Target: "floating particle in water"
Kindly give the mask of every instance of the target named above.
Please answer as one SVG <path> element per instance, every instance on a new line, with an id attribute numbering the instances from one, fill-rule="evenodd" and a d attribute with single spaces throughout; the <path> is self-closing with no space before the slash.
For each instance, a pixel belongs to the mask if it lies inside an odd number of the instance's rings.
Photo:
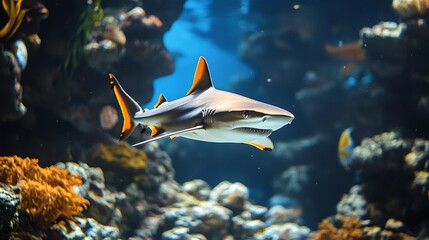
<path id="1" fill-rule="evenodd" d="M 118 114 L 117 110 L 113 107 L 109 105 L 105 105 L 101 110 L 99 116 L 100 126 L 104 129 L 108 130 L 113 128 L 117 123 L 118 121 Z"/>
<path id="2" fill-rule="evenodd" d="M 298 10 L 300 7 L 300 5 L 298 4 L 294 4 L 293 7 L 294 10 Z"/>
<path id="3" fill-rule="evenodd" d="M 270 83 L 272 82 L 272 79 L 271 78 L 267 78 L 267 82 Z"/>

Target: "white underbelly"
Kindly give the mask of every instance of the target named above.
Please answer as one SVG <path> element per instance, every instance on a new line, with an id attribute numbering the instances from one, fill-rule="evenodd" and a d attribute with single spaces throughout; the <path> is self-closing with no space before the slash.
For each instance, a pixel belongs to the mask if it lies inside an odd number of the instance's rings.
<path id="1" fill-rule="evenodd" d="M 248 142 L 256 139 L 256 136 L 241 134 L 237 134 L 234 132 L 230 130 L 212 130 L 202 129 L 191 133 L 187 133 L 179 136 L 199 141 L 214 142 L 235 143 L 239 143 Z"/>

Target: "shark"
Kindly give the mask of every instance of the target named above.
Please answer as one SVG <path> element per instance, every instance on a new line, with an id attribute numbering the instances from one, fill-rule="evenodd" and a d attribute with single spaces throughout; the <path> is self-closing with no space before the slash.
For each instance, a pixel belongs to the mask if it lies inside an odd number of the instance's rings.
<path id="1" fill-rule="evenodd" d="M 160 94 L 159 98 L 153 109 L 144 109 L 126 92 L 113 74 L 109 74 L 110 83 L 120 107 L 123 118 L 123 123 L 119 141 L 127 139 L 139 124 L 143 133 L 148 127 L 151 131 L 151 138 L 132 145 L 134 147 L 168 137 L 172 139 L 179 137 L 202 141 L 220 143 L 244 143 L 265 151 L 270 151 L 275 148 L 269 137 L 273 132 L 292 122 L 294 115 L 287 110 L 227 91 L 218 90 L 213 85 L 207 62 L 204 57 L 200 57 L 197 64 L 192 85 L 184 97 L 168 102 L 164 95 Z"/>

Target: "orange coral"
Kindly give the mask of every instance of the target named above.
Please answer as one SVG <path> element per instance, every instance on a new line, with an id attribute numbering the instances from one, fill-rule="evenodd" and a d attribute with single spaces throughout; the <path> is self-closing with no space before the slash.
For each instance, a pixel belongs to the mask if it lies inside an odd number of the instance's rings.
<path id="1" fill-rule="evenodd" d="M 70 218 L 78 214 L 88 207 L 89 201 L 77 195 L 73 188 L 74 185 L 81 184 L 81 179 L 79 175 L 75 175 L 69 174 L 68 170 L 60 169 L 53 166 L 47 168 L 43 168 L 38 165 L 38 160 L 27 158 L 23 159 L 17 156 L 8 157 L 4 156 L 0 158 L 0 182 L 12 185 L 18 185 L 21 189 L 22 199 L 21 210 L 26 211 L 34 222 L 51 224 L 55 222 L 60 216 L 64 216 Z"/>
<path id="2" fill-rule="evenodd" d="M 362 239 L 363 233 L 360 220 L 352 217 L 346 217 L 341 215 L 337 215 L 332 218 L 327 218 L 322 221 L 319 225 L 319 230 L 313 233 L 313 237 L 312 240 L 342 240 L 346 239 L 351 240 L 355 240 Z"/>

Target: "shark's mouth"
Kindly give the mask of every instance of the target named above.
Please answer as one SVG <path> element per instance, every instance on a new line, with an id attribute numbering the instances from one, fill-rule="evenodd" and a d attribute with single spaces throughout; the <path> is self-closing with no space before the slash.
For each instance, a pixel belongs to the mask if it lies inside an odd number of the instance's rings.
<path id="1" fill-rule="evenodd" d="M 254 133 L 259 134 L 271 134 L 272 132 L 272 130 L 268 129 L 262 129 L 247 127 L 240 127 L 235 129 L 240 130 L 242 130 L 246 132 Z"/>

